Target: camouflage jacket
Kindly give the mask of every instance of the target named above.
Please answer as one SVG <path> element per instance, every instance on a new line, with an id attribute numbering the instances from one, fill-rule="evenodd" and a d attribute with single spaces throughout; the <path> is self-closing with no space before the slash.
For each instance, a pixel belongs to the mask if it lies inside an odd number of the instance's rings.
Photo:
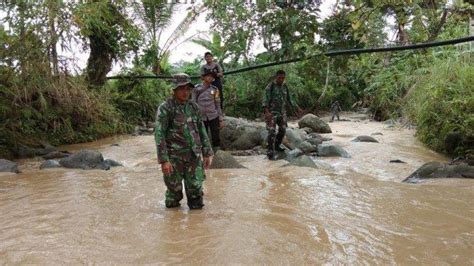
<path id="1" fill-rule="evenodd" d="M 338 104 L 340 103 L 335 102 L 333 103 L 332 104 L 330 108 L 331 112 L 335 113 L 339 113 L 337 112 L 342 111 L 342 109 L 340 105 Z"/>
<path id="2" fill-rule="evenodd" d="M 183 104 L 179 104 L 174 98 L 169 98 L 159 106 L 156 117 L 155 134 L 155 140 L 157 147 L 158 159 L 160 163 L 169 162 L 171 157 L 180 158 L 186 157 L 193 153 L 198 157 L 202 154 L 204 157 L 213 156 L 212 148 L 200 115 L 198 106 L 190 100 Z"/>
<path id="3" fill-rule="evenodd" d="M 289 107 L 293 112 L 296 108 L 296 105 L 290 96 L 288 88 L 286 84 L 279 85 L 274 82 L 270 82 L 265 89 L 265 93 L 263 98 L 263 102 L 262 106 L 265 108 L 269 108 L 269 110 L 272 114 L 277 115 L 286 114 L 286 108 Z"/>

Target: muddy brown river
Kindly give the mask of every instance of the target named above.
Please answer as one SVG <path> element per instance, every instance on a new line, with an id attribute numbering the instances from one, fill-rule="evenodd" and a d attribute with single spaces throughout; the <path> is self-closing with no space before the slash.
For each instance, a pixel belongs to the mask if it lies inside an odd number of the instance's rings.
<path id="1" fill-rule="evenodd" d="M 98 142 L 62 147 L 71 151 L 87 148 L 101 151 L 107 157 L 121 162 L 125 165 L 106 171 L 96 170 L 89 171 L 62 169 L 37 170 L 41 161 L 33 159 L 20 161 L 21 174 L 0 174 L 0 263 L 68 264 L 75 263 L 141 264 L 146 263 L 173 264 L 363 264 L 397 264 L 474 265 L 474 181 L 467 179 L 430 180 L 419 184 L 399 183 L 407 176 L 426 161 L 445 161 L 449 159 L 427 149 L 415 139 L 413 130 L 387 127 L 379 122 L 332 122 L 332 142 L 341 145 L 351 154 L 353 158 L 314 158 L 329 165 L 323 169 L 284 167 L 285 161 L 267 161 L 264 156 L 235 157 L 249 169 L 209 171 L 205 186 L 205 206 L 203 210 L 189 211 L 184 203 L 180 209 L 166 209 L 164 205 L 165 188 L 156 158 L 153 136 L 109 138 Z M 375 136 L 381 143 L 355 143 L 350 140 L 359 135 L 368 135 L 380 131 L 383 136 Z M 400 159 L 407 164 L 390 164 L 391 159 Z M 110 146 L 116 142 L 121 146 Z"/>

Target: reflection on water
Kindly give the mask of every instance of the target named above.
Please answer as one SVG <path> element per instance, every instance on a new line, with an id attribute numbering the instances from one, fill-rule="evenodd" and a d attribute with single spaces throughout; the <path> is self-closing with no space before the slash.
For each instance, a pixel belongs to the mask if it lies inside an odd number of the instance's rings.
<path id="1" fill-rule="evenodd" d="M 144 263 L 269 264 L 332 263 L 470 264 L 474 264 L 474 183 L 469 180 L 436 180 L 414 185 L 399 182 L 425 162 L 432 160 L 447 161 L 444 157 L 428 150 L 415 140 L 413 130 L 385 129 L 382 124 L 362 121 L 331 123 L 333 142 L 343 146 L 353 158 L 317 158 L 334 167 L 334 170 L 285 167 L 283 161 L 268 161 L 262 156 L 237 158 L 249 169 L 211 170 L 205 183 L 205 209 L 191 212 L 185 207 L 168 211 L 164 206 L 164 186 L 156 158 L 153 137 L 125 137 L 108 139 L 97 142 L 63 147 L 69 150 L 88 148 L 101 150 L 105 157 L 123 162 L 125 167 L 104 171 L 85 171 L 65 169 L 36 170 L 41 162 L 33 159 L 20 161 L 23 174 L 0 174 L 0 263 Z M 375 136 L 381 143 L 357 143 L 349 141 L 359 135 L 369 135 L 375 132 L 382 132 L 384 136 Z M 407 164 L 389 164 L 392 159 L 400 159 Z M 117 142 L 121 146 L 110 146 Z"/>

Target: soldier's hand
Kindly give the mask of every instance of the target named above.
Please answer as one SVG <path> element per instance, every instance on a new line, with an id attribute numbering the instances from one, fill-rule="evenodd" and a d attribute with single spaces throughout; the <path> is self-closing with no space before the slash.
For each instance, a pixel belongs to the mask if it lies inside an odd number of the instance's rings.
<path id="1" fill-rule="evenodd" d="M 163 173 L 165 176 L 169 176 L 173 171 L 173 168 L 170 162 L 165 162 L 161 164 L 161 168 Z"/>
<path id="2" fill-rule="evenodd" d="M 223 120 L 219 121 L 219 129 L 222 129 L 225 125 Z"/>
<path id="3" fill-rule="evenodd" d="M 209 169 L 211 165 L 213 157 L 214 156 L 208 156 L 210 157 L 205 157 L 203 158 L 204 166 L 205 169 Z"/>

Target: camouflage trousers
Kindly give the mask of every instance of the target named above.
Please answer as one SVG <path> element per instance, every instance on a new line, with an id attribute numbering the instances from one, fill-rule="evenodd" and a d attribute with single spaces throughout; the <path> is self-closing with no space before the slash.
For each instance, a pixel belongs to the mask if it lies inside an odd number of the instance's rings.
<path id="1" fill-rule="evenodd" d="M 205 175 L 202 159 L 192 154 L 191 155 L 181 156 L 179 157 L 171 156 L 170 160 L 173 167 L 173 172 L 169 175 L 164 177 L 164 181 L 166 185 L 167 189 L 165 196 L 166 197 L 165 201 L 166 207 L 171 208 L 180 206 L 180 202 L 183 197 L 183 180 L 187 199 L 187 203 L 190 209 L 199 209 L 203 207 L 203 194 L 202 187 Z"/>
<path id="2" fill-rule="evenodd" d="M 287 121 L 286 114 L 280 114 L 276 115 L 274 113 L 271 117 L 267 117 L 266 120 L 266 127 L 268 132 L 267 143 L 268 147 L 267 148 L 268 151 L 274 151 L 275 147 L 279 147 L 280 143 L 281 144 L 286 132 L 287 125 Z M 278 125 L 278 132 L 277 132 L 276 128 Z"/>
<path id="3" fill-rule="evenodd" d="M 334 121 L 334 118 L 337 117 L 337 120 L 340 120 L 339 113 L 338 111 L 333 111 L 332 114 L 331 120 L 329 121 Z"/>

